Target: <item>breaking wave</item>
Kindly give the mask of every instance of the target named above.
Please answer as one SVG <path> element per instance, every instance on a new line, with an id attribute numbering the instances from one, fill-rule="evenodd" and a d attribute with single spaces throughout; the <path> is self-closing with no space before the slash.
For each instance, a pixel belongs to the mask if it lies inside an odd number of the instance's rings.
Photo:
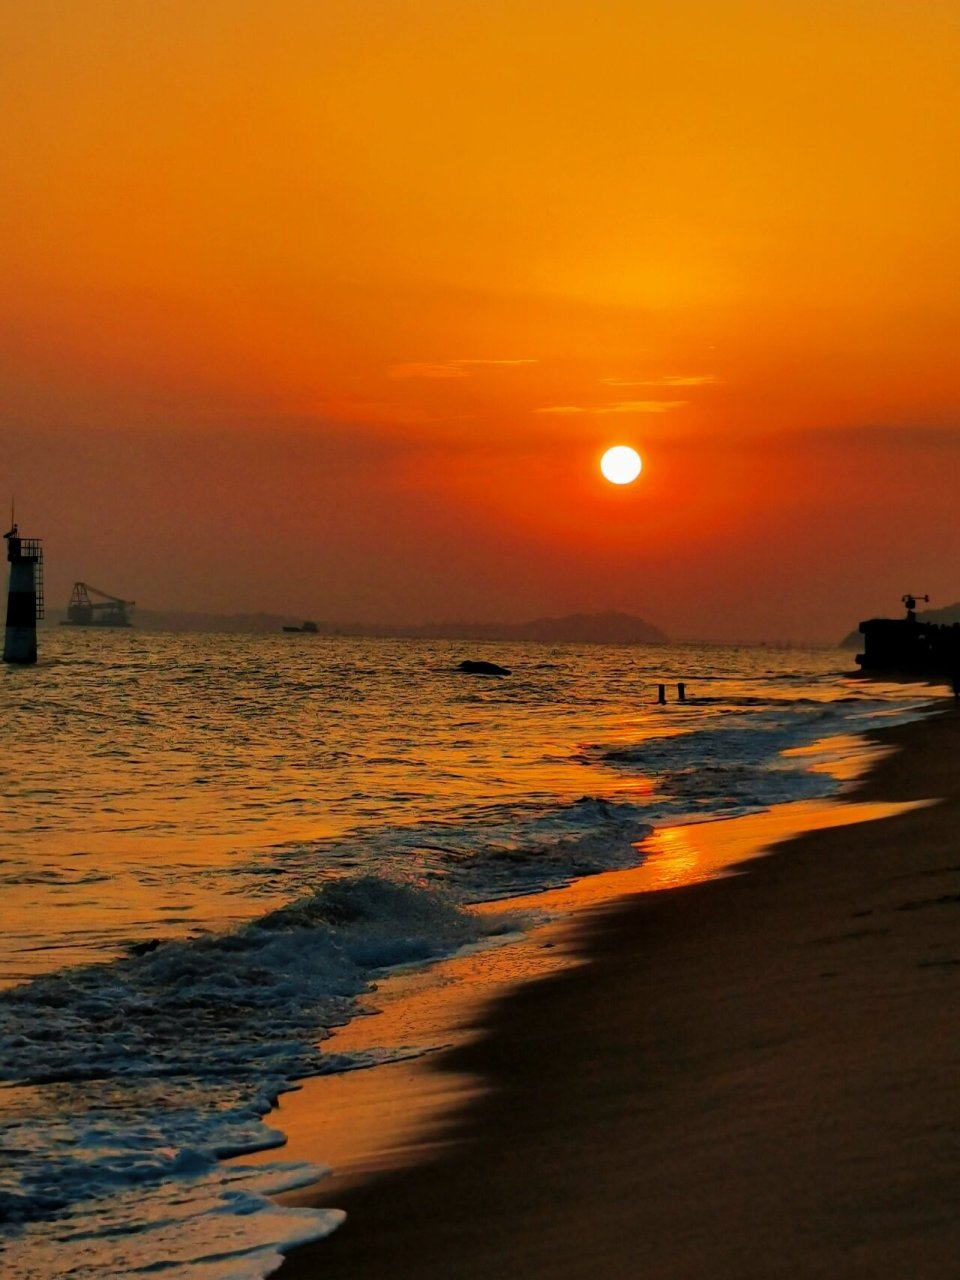
<path id="1" fill-rule="evenodd" d="M 401 1049 L 330 1059 L 317 1044 L 356 1011 L 356 999 L 384 969 L 447 955 L 505 927 L 499 920 L 471 915 L 439 887 L 363 876 L 326 883 L 315 893 L 224 936 L 167 943 L 146 954 L 59 973 L 0 993 L 0 1079 L 7 1083 L 5 1159 L 0 1179 L 0 1220 L 17 1229 L 7 1254 L 21 1280 L 41 1273 L 49 1230 L 66 1247 L 72 1240 L 90 1260 L 91 1275 L 115 1274 L 107 1259 L 117 1235 L 145 1216 L 150 1232 L 167 1231 L 174 1216 L 180 1255 L 193 1225 L 206 1252 L 218 1220 L 233 1242 L 239 1216 L 259 1249 L 333 1229 L 330 1214 L 292 1216 L 266 1199 L 268 1191 L 316 1178 L 320 1171 L 308 1166 L 272 1165 L 240 1173 L 217 1166 L 222 1157 L 280 1145 L 284 1138 L 262 1121 L 296 1079 L 316 1072 L 362 1067 L 408 1051 Z M 159 1236 L 142 1242 L 146 1261 L 156 1260 Z"/>

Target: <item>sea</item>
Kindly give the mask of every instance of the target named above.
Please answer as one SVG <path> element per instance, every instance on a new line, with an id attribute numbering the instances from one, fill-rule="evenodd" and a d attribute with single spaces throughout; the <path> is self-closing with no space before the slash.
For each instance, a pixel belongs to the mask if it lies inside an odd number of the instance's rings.
<path id="1" fill-rule="evenodd" d="M 13 1280 L 161 1276 L 177 1280 L 260 1280 L 280 1265 L 284 1251 L 336 1229 L 339 1212 L 282 1206 L 273 1196 L 315 1182 L 323 1170 L 286 1159 L 274 1112 L 279 1096 L 307 1075 L 380 1066 L 410 1049 L 388 1044 L 351 1054 L 324 1051 L 330 1032 L 355 1018 L 365 995 L 390 972 L 524 937 L 543 891 L 642 862 L 646 837 L 665 825 L 715 820 L 830 794 L 840 786 L 838 762 L 873 728 L 922 716 L 937 689 L 860 680 L 848 652 L 775 647 L 543 645 L 272 635 L 167 634 L 67 629 L 42 631 L 38 666 L 0 670 L 0 742 L 0 1272 Z M 494 661 L 512 671 L 504 677 L 462 675 L 457 665 L 466 658 Z"/>

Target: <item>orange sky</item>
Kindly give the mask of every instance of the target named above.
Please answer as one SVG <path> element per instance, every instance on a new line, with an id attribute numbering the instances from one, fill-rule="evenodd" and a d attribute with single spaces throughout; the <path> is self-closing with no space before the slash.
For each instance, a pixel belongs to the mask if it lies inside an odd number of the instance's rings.
<path id="1" fill-rule="evenodd" d="M 914 589 L 941 605 L 960 599 L 960 386 L 960 206 L 960 8 L 914 0 L 668 0 L 344 0 L 31 0 L 0 15 L 0 142 L 6 160 L 0 226 L 3 487 L 16 492 L 23 531 L 46 537 L 50 600 L 65 604 L 73 578 L 85 578 L 149 607 L 269 611 L 340 620 L 505 619 L 614 607 L 638 613 L 683 638 L 831 640 Z M 646 460 L 641 480 L 621 491 L 599 478 L 598 455 L 609 443 L 633 443 Z"/>

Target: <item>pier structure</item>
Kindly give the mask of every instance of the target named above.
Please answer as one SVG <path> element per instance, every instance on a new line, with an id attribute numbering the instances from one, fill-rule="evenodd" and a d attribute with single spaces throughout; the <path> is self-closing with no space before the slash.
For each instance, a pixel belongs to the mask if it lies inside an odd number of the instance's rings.
<path id="1" fill-rule="evenodd" d="M 26 665 L 37 662 L 37 619 L 44 617 L 43 576 L 43 557 L 41 540 L 21 538 L 17 524 L 13 523 L 11 529 L 3 535 L 7 545 L 7 559 L 10 567 L 3 655 L 3 662 Z"/>

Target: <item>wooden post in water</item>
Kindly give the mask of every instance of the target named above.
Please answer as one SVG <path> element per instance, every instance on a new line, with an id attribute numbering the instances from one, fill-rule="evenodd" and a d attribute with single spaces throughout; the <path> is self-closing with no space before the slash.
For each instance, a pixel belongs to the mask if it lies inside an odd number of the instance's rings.
<path id="1" fill-rule="evenodd" d="M 685 689 L 686 687 L 684 682 L 678 682 L 677 686 L 678 700 L 682 702 L 685 701 L 686 696 Z"/>
<path id="2" fill-rule="evenodd" d="M 662 705 L 666 703 L 666 688 L 665 684 L 661 683 L 658 686 L 658 704 Z"/>

